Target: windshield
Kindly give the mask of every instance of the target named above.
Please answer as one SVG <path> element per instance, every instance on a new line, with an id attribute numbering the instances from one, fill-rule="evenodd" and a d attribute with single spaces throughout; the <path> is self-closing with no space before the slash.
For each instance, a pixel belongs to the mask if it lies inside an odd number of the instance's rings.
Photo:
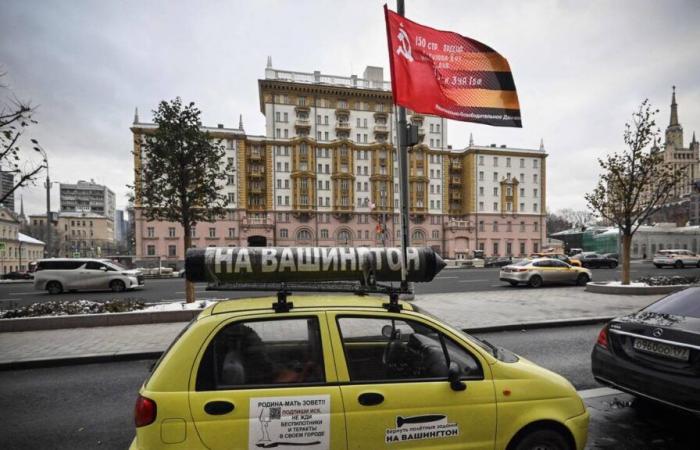
<path id="1" fill-rule="evenodd" d="M 525 266 L 531 263 L 531 261 L 526 259 L 510 264 L 513 266 Z"/>
<path id="2" fill-rule="evenodd" d="M 698 300 L 700 297 L 700 287 L 692 287 L 672 294 L 654 303 L 642 311 L 664 314 L 700 318 L 700 303 Z"/>
<path id="3" fill-rule="evenodd" d="M 129 270 L 129 269 L 122 265 L 116 262 L 110 261 L 109 262 L 105 262 L 105 266 L 106 265 L 115 269 L 115 270 L 119 270 L 121 271 L 125 270 Z"/>
<path id="4" fill-rule="evenodd" d="M 482 348 L 483 349 L 493 356 L 497 358 L 498 349 L 493 345 L 487 342 L 469 334 L 459 329 L 460 328 L 453 327 L 453 329 L 459 333 L 463 337 Z M 429 317 L 439 322 L 442 320 L 420 307 L 414 304 L 412 304 L 413 309 L 417 312 L 421 314 Z"/>

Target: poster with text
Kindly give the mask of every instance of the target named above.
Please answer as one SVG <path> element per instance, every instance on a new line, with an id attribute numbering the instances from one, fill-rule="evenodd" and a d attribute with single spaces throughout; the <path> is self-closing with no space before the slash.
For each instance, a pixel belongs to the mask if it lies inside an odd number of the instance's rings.
<path id="1" fill-rule="evenodd" d="M 322 450 L 330 450 L 330 395 L 308 396 L 262 397 L 250 399 L 249 436 L 249 449 L 285 447 L 299 447 L 307 449 Z"/>

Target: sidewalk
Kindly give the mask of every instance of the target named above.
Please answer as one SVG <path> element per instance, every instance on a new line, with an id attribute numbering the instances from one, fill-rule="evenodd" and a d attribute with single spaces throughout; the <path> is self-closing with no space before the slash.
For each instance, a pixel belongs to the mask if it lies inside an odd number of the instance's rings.
<path id="1" fill-rule="evenodd" d="M 589 293 L 578 287 L 557 287 L 540 289 L 518 288 L 480 292 L 419 295 L 413 303 L 455 327 L 479 332 L 572 324 L 597 322 L 636 310 L 656 300 L 662 296 L 620 296 Z M 166 348 L 186 323 L 172 323 L 0 333 L 0 369 L 6 369 L 86 362 L 101 362 L 125 359 L 139 359 L 154 358 Z"/>

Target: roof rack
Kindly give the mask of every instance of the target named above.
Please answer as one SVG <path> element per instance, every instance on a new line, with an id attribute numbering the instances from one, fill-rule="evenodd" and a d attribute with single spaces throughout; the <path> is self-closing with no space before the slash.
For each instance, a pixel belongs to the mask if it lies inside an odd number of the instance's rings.
<path id="1" fill-rule="evenodd" d="M 266 291 L 277 292 L 277 302 L 271 305 L 276 312 L 289 312 L 293 307 L 293 302 L 289 302 L 286 298 L 296 292 L 336 292 L 351 293 L 362 296 L 370 294 L 385 294 L 389 296 L 389 302 L 381 305 L 390 312 L 399 312 L 403 309 L 399 302 L 399 294 L 411 292 L 401 290 L 401 288 L 383 284 L 366 285 L 359 282 L 338 282 L 294 283 L 289 282 L 271 283 L 257 283 L 253 282 L 239 283 L 210 283 L 205 290 L 252 291 Z"/>

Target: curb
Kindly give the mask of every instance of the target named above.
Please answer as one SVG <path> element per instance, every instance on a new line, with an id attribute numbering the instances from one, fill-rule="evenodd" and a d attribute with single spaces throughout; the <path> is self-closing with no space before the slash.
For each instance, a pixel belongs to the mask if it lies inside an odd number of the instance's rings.
<path id="1" fill-rule="evenodd" d="M 162 355 L 163 351 L 152 351 L 148 352 L 132 352 L 99 354 L 93 354 L 76 356 L 53 358 L 40 358 L 28 360 L 3 362 L 0 363 L 0 371 L 20 370 L 57 367 L 99 363 L 117 362 L 141 360 L 152 359 L 157 359 Z"/>
<path id="2" fill-rule="evenodd" d="M 652 295 L 667 294 L 688 288 L 692 285 L 673 285 L 651 286 L 607 285 L 606 282 L 590 282 L 585 286 L 585 291 L 593 293 L 609 294 L 614 295 Z"/>
<path id="3" fill-rule="evenodd" d="M 0 333 L 7 332 L 14 332 L 48 330 L 58 329 L 115 326 L 163 323 L 180 322 L 187 322 L 198 315 L 203 309 L 187 310 L 140 312 L 139 311 L 119 313 L 85 314 L 76 315 L 52 316 L 6 319 L 0 319 Z"/>
<path id="4" fill-rule="evenodd" d="M 55 367 L 88 364 L 157 359 L 162 355 L 163 351 L 147 351 L 143 352 L 134 352 L 95 354 L 54 358 L 40 358 L 28 360 L 0 362 L 0 371 L 4 371 Z M 538 329 L 606 323 L 615 317 L 591 317 L 589 318 L 581 318 L 533 322 L 496 325 L 463 329 L 467 333 L 473 334 L 491 332 Z"/>

